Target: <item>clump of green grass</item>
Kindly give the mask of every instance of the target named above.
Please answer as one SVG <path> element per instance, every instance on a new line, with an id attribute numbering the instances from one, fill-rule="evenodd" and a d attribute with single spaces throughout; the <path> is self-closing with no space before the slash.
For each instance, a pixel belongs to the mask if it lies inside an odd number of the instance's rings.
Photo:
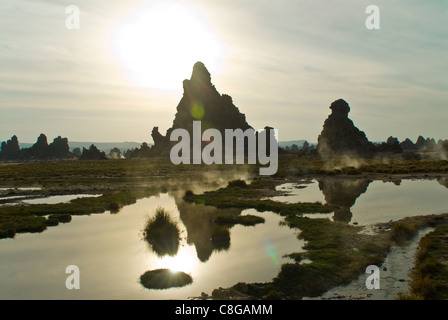
<path id="1" fill-rule="evenodd" d="M 339 222 L 334 222 L 324 219 L 312 219 L 289 216 L 285 219 L 289 227 L 301 230 L 297 237 L 306 241 L 305 252 L 295 253 L 286 255 L 296 262 L 283 264 L 277 277 L 273 279 L 273 284 L 277 290 L 289 296 L 300 298 L 304 296 L 317 296 L 337 285 L 347 283 L 365 271 L 365 267 L 372 264 L 377 265 L 382 262 L 390 247 L 390 243 L 386 236 L 373 236 L 359 234 L 359 228 Z M 302 259 L 308 259 L 312 262 L 305 264 L 298 264 Z"/>
<path id="2" fill-rule="evenodd" d="M 114 201 L 109 204 L 109 207 L 108 207 L 111 213 L 115 213 L 114 214 L 119 212 L 121 208 L 120 204 L 118 202 Z"/>
<path id="3" fill-rule="evenodd" d="M 102 213 L 108 210 L 112 211 L 117 208 L 135 203 L 138 198 L 145 197 L 154 193 L 154 188 L 142 188 L 133 190 L 122 190 L 96 197 L 88 197 L 75 199 L 68 203 L 48 204 L 38 204 L 26 206 L 4 206 L 0 207 L 0 238 L 13 237 L 16 233 L 33 232 L 41 232 L 45 230 L 48 225 L 56 225 L 56 220 L 49 221 L 41 216 L 49 215 L 51 217 L 57 217 L 57 221 L 62 222 L 69 222 L 71 219 L 71 215 L 82 215 L 96 213 Z"/>
<path id="4" fill-rule="evenodd" d="M 399 221 L 394 224 L 391 230 L 391 239 L 400 244 L 411 239 L 417 234 L 418 230 L 417 226 L 414 224 L 402 221 Z"/>
<path id="5" fill-rule="evenodd" d="M 56 220 L 60 223 L 67 223 L 71 221 L 72 217 L 70 214 L 53 214 L 48 217 L 48 220 L 53 219 L 58 219 Z"/>
<path id="6" fill-rule="evenodd" d="M 278 213 L 284 216 L 289 215 L 300 215 L 304 213 L 328 213 L 334 211 L 334 206 L 327 204 L 323 204 L 319 202 L 309 203 L 287 203 L 279 202 L 267 199 L 263 200 L 257 199 L 260 194 L 260 190 L 252 189 L 250 187 L 244 191 L 244 195 L 239 192 L 234 194 L 233 190 L 238 190 L 235 188 L 224 188 L 214 191 L 206 192 L 201 195 L 196 195 L 190 192 L 185 195 L 184 200 L 188 202 L 192 202 L 199 204 L 214 206 L 218 208 L 240 208 L 244 209 L 253 208 L 261 212 L 270 211 Z"/>
<path id="7" fill-rule="evenodd" d="M 145 272 L 140 278 L 140 281 L 143 286 L 148 289 L 166 289 L 174 287 L 182 287 L 191 284 L 193 280 L 191 276 L 183 272 L 174 272 L 168 269 L 158 269 Z"/>
<path id="8" fill-rule="evenodd" d="M 47 227 L 46 223 L 47 219 L 44 217 L 39 217 L 27 214 L 22 211 L 18 208 L 16 215 L 9 213 L 7 209 L 17 207 L 0 207 L 5 210 L 3 214 L 0 210 L 0 238 L 14 237 L 16 233 L 21 233 L 28 232 L 32 233 L 44 231 Z"/>
<path id="9" fill-rule="evenodd" d="M 11 229 L 4 228 L 6 229 L 0 229 L 0 239 L 5 238 L 13 238 L 15 235 L 15 230 Z"/>
<path id="10" fill-rule="evenodd" d="M 297 263 L 300 263 L 302 261 L 303 257 L 303 253 L 299 253 L 295 252 L 293 253 L 287 254 L 282 257 L 287 258 L 289 258 L 293 260 Z"/>
<path id="11" fill-rule="evenodd" d="M 413 271 L 411 274 L 411 282 L 409 288 L 409 293 L 401 295 L 398 299 L 412 299 L 435 300 L 446 300 L 448 297 L 448 270 L 446 253 L 448 249 L 448 242 L 447 238 L 448 230 L 448 222 L 443 222 L 431 232 L 421 239 L 416 257 L 416 263 Z"/>
<path id="12" fill-rule="evenodd" d="M 229 182 L 227 187 L 230 188 L 247 188 L 248 186 L 245 181 L 238 179 L 239 180 L 234 180 Z"/>
<path id="13" fill-rule="evenodd" d="M 212 240 L 215 241 L 225 241 L 230 240 L 230 232 L 228 228 L 224 226 L 219 225 L 215 225 L 213 226 L 212 235 Z"/>
<path id="14" fill-rule="evenodd" d="M 218 224 L 232 226 L 238 224 L 240 224 L 246 226 L 253 226 L 260 223 L 264 223 L 265 222 L 264 218 L 252 215 L 246 215 L 224 214 L 217 214 L 215 217 L 215 222 Z"/>
<path id="15" fill-rule="evenodd" d="M 45 222 L 46 225 L 49 226 L 57 226 L 59 224 L 59 220 L 55 217 L 53 216 L 49 216 Z"/>
<path id="16" fill-rule="evenodd" d="M 413 295 L 401 293 L 399 293 L 398 296 L 398 300 L 423 300 L 425 299 L 421 296 L 417 295 Z"/>
<path id="17" fill-rule="evenodd" d="M 175 221 L 173 221 L 168 212 L 162 208 L 157 208 L 153 218 L 148 218 L 143 232 L 143 236 L 152 249 L 158 256 L 162 256 L 167 255 L 174 256 L 178 253 L 180 238 L 180 230 Z"/>
<path id="18" fill-rule="evenodd" d="M 354 167 L 345 167 L 341 169 L 341 173 L 343 174 L 350 175 L 358 175 L 362 173 L 361 171 Z"/>
<path id="19" fill-rule="evenodd" d="M 280 300 L 284 297 L 283 296 L 280 292 L 275 289 L 271 289 L 271 290 L 267 292 L 267 294 L 262 298 L 265 300 Z"/>
<path id="20" fill-rule="evenodd" d="M 438 283 L 428 275 L 423 277 L 414 276 L 409 287 L 409 289 L 412 294 L 410 297 L 421 297 L 423 300 L 434 299 L 438 289 Z"/>

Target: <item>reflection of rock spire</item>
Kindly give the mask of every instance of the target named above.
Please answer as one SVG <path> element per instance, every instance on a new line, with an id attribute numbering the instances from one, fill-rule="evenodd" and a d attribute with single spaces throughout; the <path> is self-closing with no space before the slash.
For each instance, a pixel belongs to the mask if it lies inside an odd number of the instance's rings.
<path id="1" fill-rule="evenodd" d="M 241 215 L 242 209 L 221 209 L 211 206 L 203 206 L 185 202 L 183 198 L 186 192 L 182 191 L 173 194 L 180 217 L 187 230 L 187 243 L 195 246 L 199 260 L 205 263 L 209 259 L 213 252 L 228 248 L 221 242 L 212 241 L 212 235 L 215 223 L 214 223 L 216 215 L 224 213 L 227 214 Z"/>
<path id="2" fill-rule="evenodd" d="M 362 194 L 366 192 L 368 187 L 372 180 L 362 179 L 352 180 L 354 179 L 318 179 L 319 183 L 319 188 L 322 192 L 328 205 L 336 206 L 337 208 L 334 213 L 334 220 L 347 223 L 351 221 L 352 215 L 350 209 L 355 203 L 357 198 Z"/>
<path id="3" fill-rule="evenodd" d="M 448 177 L 441 177 L 437 178 L 438 183 L 447 188 L 448 188 Z"/>

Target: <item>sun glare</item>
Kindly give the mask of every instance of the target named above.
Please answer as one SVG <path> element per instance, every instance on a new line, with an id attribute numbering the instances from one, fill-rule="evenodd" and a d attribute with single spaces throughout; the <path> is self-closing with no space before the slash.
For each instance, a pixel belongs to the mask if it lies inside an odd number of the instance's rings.
<path id="1" fill-rule="evenodd" d="M 174 257 L 166 256 L 158 260 L 156 264 L 156 269 L 169 269 L 173 272 L 181 271 L 187 273 L 193 272 L 197 264 L 196 251 L 190 246 L 182 246 L 179 250 L 178 254 Z"/>
<path id="2" fill-rule="evenodd" d="M 195 62 L 202 61 L 211 72 L 216 71 L 223 54 L 223 46 L 212 29 L 198 10 L 183 3 L 165 0 L 161 2 L 149 4 L 137 10 L 114 28 L 111 40 L 111 46 L 114 56 L 123 68 L 128 72 L 131 79 L 138 86 L 162 89 L 174 89 L 182 86 L 182 81 L 190 75 Z"/>

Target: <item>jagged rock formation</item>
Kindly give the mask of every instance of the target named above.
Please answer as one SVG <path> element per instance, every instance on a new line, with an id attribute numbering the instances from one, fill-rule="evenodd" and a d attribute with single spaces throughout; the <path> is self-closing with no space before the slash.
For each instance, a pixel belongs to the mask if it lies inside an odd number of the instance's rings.
<path id="1" fill-rule="evenodd" d="M 448 160 L 448 140 L 444 140 L 440 139 L 436 144 L 435 138 L 424 138 L 423 136 L 419 136 L 415 144 L 407 137 L 403 142 L 400 143 L 401 148 L 406 152 L 406 158 L 413 159 L 420 159 L 423 157 L 428 157 L 432 159 Z"/>
<path id="2" fill-rule="evenodd" d="M 172 126 L 167 132 L 165 136 L 160 133 L 158 127 L 154 127 L 152 134 L 154 145 L 151 149 L 152 155 L 159 156 L 168 156 L 172 146 L 176 143 L 170 143 L 170 136 L 172 131 L 179 128 L 186 129 L 192 137 L 192 129 L 193 121 L 201 121 L 201 127 L 202 131 L 212 128 L 217 129 L 223 134 L 225 129 L 232 129 L 241 128 L 243 131 L 252 127 L 247 123 L 246 118 L 233 103 L 232 98 L 228 95 L 220 94 L 212 83 L 210 74 L 202 62 L 198 62 L 194 65 L 191 79 L 183 81 L 184 94 L 177 107 L 177 112 Z"/>
<path id="3" fill-rule="evenodd" d="M 20 151 L 19 142 L 17 136 L 14 135 L 11 139 L 6 142 L 2 142 L 1 146 L 0 159 L 8 160 L 12 160 L 20 158 L 19 157 Z"/>
<path id="4" fill-rule="evenodd" d="M 399 142 L 398 138 L 390 136 L 387 140 L 386 143 L 390 145 L 397 144 L 399 144 Z"/>
<path id="5" fill-rule="evenodd" d="M 48 150 L 48 154 L 49 158 L 60 158 L 60 159 L 64 158 L 68 158 L 72 157 L 72 155 L 69 150 L 68 138 L 61 138 L 61 136 L 59 136 L 54 139 L 52 143 L 49 144 Z"/>
<path id="6" fill-rule="evenodd" d="M 350 110 L 348 103 L 344 99 L 340 99 L 333 102 L 330 107 L 332 113 L 326 120 L 321 133 L 318 138 L 317 150 L 321 157 L 328 158 L 345 156 L 356 157 L 370 157 L 375 153 L 376 149 L 375 145 L 368 140 L 364 132 L 360 131 L 348 117 Z"/>
<path id="7" fill-rule="evenodd" d="M 2 151 L 0 155 L 0 159 L 11 160 L 35 160 L 58 159 L 69 159 L 75 157 L 69 150 L 68 139 L 59 137 L 55 138 L 52 143 L 48 146 L 47 137 L 43 134 L 41 134 L 34 145 L 29 148 L 20 149 L 17 137 L 13 136 L 9 141 L 2 143 Z"/>
<path id="8" fill-rule="evenodd" d="M 79 160 L 106 160 L 107 158 L 105 152 L 101 152 L 96 146 L 92 144 L 89 148 L 90 149 L 83 148 L 83 150 L 82 154 L 79 158 Z"/>
<path id="9" fill-rule="evenodd" d="M 385 143 L 380 144 L 377 148 L 378 151 L 381 152 L 397 153 L 401 153 L 404 151 L 403 150 L 400 145 L 398 138 L 392 137 L 393 136 L 389 137 Z"/>
<path id="10" fill-rule="evenodd" d="M 417 148 L 413 142 L 408 138 L 407 138 L 402 142 L 400 143 L 400 147 L 405 151 L 415 151 Z"/>
<path id="11" fill-rule="evenodd" d="M 140 148 L 136 148 L 132 150 L 128 150 L 125 154 L 125 157 L 128 158 L 147 158 L 152 156 L 152 149 L 145 141 L 141 146 Z"/>
<path id="12" fill-rule="evenodd" d="M 313 157 L 313 158 L 317 156 L 317 151 L 315 146 L 310 144 L 309 142 L 305 140 L 301 148 L 299 148 L 296 144 L 292 144 L 291 147 L 285 146 L 287 147 L 279 148 L 279 152 L 281 151 L 282 156 L 283 155 L 293 155 L 297 157 Z"/>
<path id="13" fill-rule="evenodd" d="M 36 143 L 31 147 L 26 149 L 22 149 L 21 156 L 21 158 L 32 159 L 44 159 L 48 157 L 49 152 L 49 148 L 47 140 L 47 138 L 44 134 L 40 134 L 38 138 Z"/>
<path id="14" fill-rule="evenodd" d="M 25 159 L 35 159 L 39 160 L 52 159 L 66 159 L 73 158 L 73 154 L 69 152 L 68 138 L 62 138 L 59 136 L 54 139 L 52 143 L 48 144 L 47 137 L 43 134 L 41 134 L 38 139 L 36 143 L 31 147 L 27 149 L 22 149 L 20 158 Z"/>
<path id="15" fill-rule="evenodd" d="M 431 151 L 435 150 L 437 143 L 436 145 L 435 139 L 431 138 L 433 139 L 427 138 L 428 139 L 423 138 L 425 137 L 419 136 L 415 144 L 415 145 L 418 150 L 425 151 Z"/>
<path id="16" fill-rule="evenodd" d="M 82 152 L 80 148 L 78 147 L 77 147 L 73 149 L 72 152 L 75 156 L 80 157 L 82 154 Z"/>

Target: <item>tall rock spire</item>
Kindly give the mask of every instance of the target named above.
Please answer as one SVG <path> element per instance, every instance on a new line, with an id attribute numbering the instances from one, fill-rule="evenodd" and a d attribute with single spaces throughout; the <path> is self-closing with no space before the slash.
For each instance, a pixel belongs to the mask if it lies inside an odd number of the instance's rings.
<path id="1" fill-rule="evenodd" d="M 209 72 L 205 66 L 202 62 L 196 62 L 193 68 L 192 76 L 191 77 L 190 81 L 196 84 L 211 85 L 211 76 Z"/>
<path id="2" fill-rule="evenodd" d="M 184 93 L 177 107 L 177 112 L 174 118 L 172 127 L 168 129 L 165 136 L 161 135 L 156 126 L 151 133 L 155 144 L 153 150 L 155 155 L 168 155 L 171 148 L 171 144 L 169 138 L 172 131 L 179 128 L 185 129 L 192 134 L 192 129 L 193 121 L 201 121 L 201 127 L 203 131 L 210 128 L 218 129 L 223 135 L 225 129 L 235 129 L 239 128 L 245 130 L 252 127 L 247 123 L 245 115 L 234 105 L 232 98 L 228 95 L 220 94 L 212 83 L 210 73 L 202 62 L 196 62 L 193 68 L 191 79 L 183 81 Z"/>
<path id="3" fill-rule="evenodd" d="M 323 129 L 318 138 L 317 150 L 322 157 L 327 158 L 344 156 L 357 157 L 371 157 L 376 150 L 375 145 L 368 140 L 364 132 L 359 130 L 354 124 L 352 120 L 348 118 L 350 108 L 347 102 L 342 99 L 340 99 L 333 102 L 330 107 L 332 111 L 331 115 L 326 120 L 324 123 Z"/>

